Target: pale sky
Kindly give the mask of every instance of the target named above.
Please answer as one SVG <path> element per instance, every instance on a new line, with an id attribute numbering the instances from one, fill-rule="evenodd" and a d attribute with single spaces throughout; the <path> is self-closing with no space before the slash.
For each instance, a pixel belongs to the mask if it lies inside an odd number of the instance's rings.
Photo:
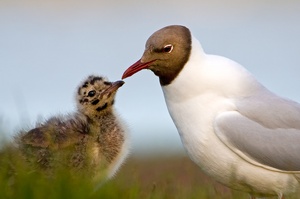
<path id="1" fill-rule="evenodd" d="M 143 52 L 146 40 L 153 32 L 165 26 L 173 24 L 180 24 L 189 27 L 194 35 L 200 42 L 207 53 L 222 55 L 237 61 L 253 73 L 256 78 L 272 91 L 282 96 L 300 102 L 300 37 L 300 1 L 243 1 L 237 0 L 221 1 L 140 1 L 136 0 L 124 1 L 46 1 L 23 1 L 1 0 L 0 5 L 0 86 L 1 93 L 0 104 L 0 120 L 7 132 L 14 132 L 22 126 L 33 127 L 39 117 L 47 118 L 56 114 L 70 113 L 75 110 L 74 94 L 77 86 L 88 74 L 98 74 L 107 76 L 111 80 L 119 80 L 124 70 L 140 58 Z M 168 150 L 175 149 L 182 150 L 179 136 L 169 116 L 158 80 L 150 71 L 143 71 L 127 79 L 125 84 L 118 92 L 116 102 L 116 108 L 131 130 L 133 151 L 152 151 L 158 149 Z"/>

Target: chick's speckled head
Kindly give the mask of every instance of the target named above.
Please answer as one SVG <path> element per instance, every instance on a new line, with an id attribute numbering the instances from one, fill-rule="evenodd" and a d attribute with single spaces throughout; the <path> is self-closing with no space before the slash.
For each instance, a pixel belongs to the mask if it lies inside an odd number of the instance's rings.
<path id="1" fill-rule="evenodd" d="M 110 82 L 107 78 L 101 76 L 97 76 L 91 75 L 81 83 L 79 87 L 78 86 L 76 101 L 78 110 L 90 118 L 96 117 L 106 111 L 111 109 L 112 105 L 114 104 L 114 100 L 116 92 L 124 83 L 123 81 Z"/>

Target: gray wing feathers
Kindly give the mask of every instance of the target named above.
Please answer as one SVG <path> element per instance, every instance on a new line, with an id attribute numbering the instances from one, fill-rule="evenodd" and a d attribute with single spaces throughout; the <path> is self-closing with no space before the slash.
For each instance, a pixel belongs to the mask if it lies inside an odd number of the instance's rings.
<path id="1" fill-rule="evenodd" d="M 297 125 L 293 126 L 298 128 L 285 128 L 288 123 L 284 123 L 281 129 L 279 126 L 283 123 L 280 123 L 273 128 L 268 126 L 272 124 L 272 117 L 266 122 L 263 120 L 258 122 L 243 115 L 236 111 L 221 113 L 215 120 L 215 131 L 217 135 L 229 148 L 238 153 L 242 152 L 243 154 L 261 164 L 278 169 L 286 171 L 300 171 L 300 130 Z"/>
<path id="2" fill-rule="evenodd" d="M 252 120 L 255 121 L 264 126 L 271 129 L 282 128 L 294 128 L 300 130 L 300 104 L 296 102 L 292 101 L 288 99 L 281 98 L 267 90 L 262 90 L 262 91 L 252 96 L 236 100 L 235 102 L 238 112 Z"/>

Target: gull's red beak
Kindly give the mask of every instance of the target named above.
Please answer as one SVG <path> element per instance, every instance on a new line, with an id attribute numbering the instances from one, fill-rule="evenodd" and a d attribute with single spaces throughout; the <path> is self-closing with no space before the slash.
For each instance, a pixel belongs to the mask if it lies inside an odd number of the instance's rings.
<path id="1" fill-rule="evenodd" d="M 124 79 L 131 76 L 139 71 L 143 69 L 147 69 L 151 63 L 152 63 L 157 60 L 153 60 L 148 62 L 142 63 L 141 60 L 138 60 L 138 61 L 129 67 L 123 74 L 122 79 Z"/>

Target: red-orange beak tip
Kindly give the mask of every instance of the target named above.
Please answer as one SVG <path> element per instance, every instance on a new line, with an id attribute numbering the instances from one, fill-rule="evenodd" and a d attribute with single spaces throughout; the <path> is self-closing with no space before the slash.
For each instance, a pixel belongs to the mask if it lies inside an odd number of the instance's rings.
<path id="1" fill-rule="evenodd" d="M 138 60 L 137 62 L 132 65 L 123 73 L 122 78 L 123 79 L 124 79 L 131 76 L 139 71 L 143 69 L 147 69 L 152 62 L 156 61 L 157 60 L 153 60 L 148 62 L 142 63 L 141 60 Z"/>

